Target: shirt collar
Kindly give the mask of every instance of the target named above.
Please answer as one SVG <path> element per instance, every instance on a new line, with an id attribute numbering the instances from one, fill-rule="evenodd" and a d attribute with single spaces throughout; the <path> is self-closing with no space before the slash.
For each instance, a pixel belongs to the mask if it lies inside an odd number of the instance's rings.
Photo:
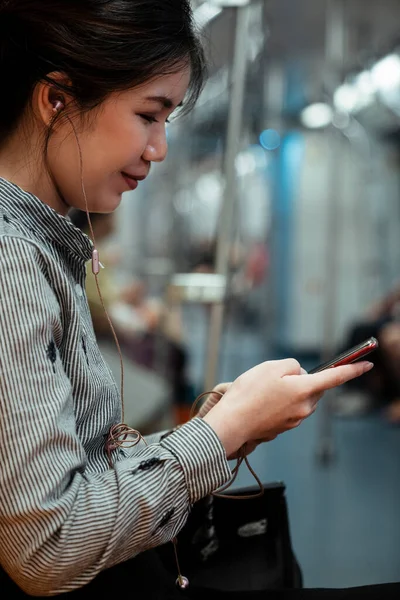
<path id="1" fill-rule="evenodd" d="M 5 214 L 15 219 L 19 223 L 32 231 L 35 237 L 53 242 L 86 261 L 91 259 L 94 246 L 90 238 L 79 229 L 75 227 L 69 218 L 62 215 L 30 193 L 26 192 L 16 185 L 0 177 L 0 206 Z"/>

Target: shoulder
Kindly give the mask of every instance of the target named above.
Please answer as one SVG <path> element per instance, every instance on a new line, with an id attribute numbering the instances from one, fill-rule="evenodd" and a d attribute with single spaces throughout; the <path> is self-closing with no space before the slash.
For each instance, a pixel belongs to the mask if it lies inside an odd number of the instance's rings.
<path id="1" fill-rule="evenodd" d="M 0 205 L 0 253 L 2 257 L 8 256 L 10 258 L 14 257 L 20 260 L 34 260 L 38 264 L 49 259 L 50 255 L 46 246 L 33 232 L 23 230 L 12 220 L 4 212 Z"/>
<path id="2" fill-rule="evenodd" d="M 20 290 L 29 288 L 32 292 L 36 289 L 37 291 L 51 288 L 55 273 L 61 270 L 61 268 L 49 253 L 45 246 L 38 239 L 25 234 L 4 219 L 0 212 L 0 277 L 3 287 L 8 285 Z"/>
<path id="3" fill-rule="evenodd" d="M 27 244 L 32 243 L 37 246 L 39 245 L 38 241 L 33 232 L 26 231 L 20 228 L 17 223 L 6 213 L 0 204 L 0 241 L 2 242 L 8 239 L 12 245 L 12 240 L 24 240 Z"/>
<path id="4" fill-rule="evenodd" d="M 61 289 L 66 288 L 63 280 L 58 273 L 54 272 L 38 243 L 25 237 L 17 232 L 5 232 L 0 230 L 0 288 L 2 297 L 1 308 L 2 315 L 11 315 L 14 326 L 23 313 L 24 319 L 28 319 L 30 324 L 35 323 L 41 319 L 52 323 L 54 319 L 59 319 L 60 307 L 60 296 L 57 292 L 56 280 L 61 280 Z"/>

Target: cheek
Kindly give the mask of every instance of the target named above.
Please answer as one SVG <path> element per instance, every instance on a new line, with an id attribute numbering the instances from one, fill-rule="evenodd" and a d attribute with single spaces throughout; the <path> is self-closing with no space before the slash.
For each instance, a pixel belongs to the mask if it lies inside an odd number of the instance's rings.
<path id="1" fill-rule="evenodd" d="M 140 163 L 144 151 L 146 147 L 146 139 L 137 132 L 131 132 L 124 130 L 115 135 L 97 138 L 96 142 L 92 141 L 86 148 L 85 171 L 88 177 L 94 176 L 103 179 L 109 177 L 124 170 L 135 169 Z"/>
<path id="2" fill-rule="evenodd" d="M 79 195 L 81 167 L 80 164 L 78 142 L 73 134 L 67 135 L 53 134 L 49 142 L 47 152 L 47 163 L 51 173 L 57 183 L 57 186 L 65 198 L 74 198 Z"/>
<path id="3" fill-rule="evenodd" d="M 115 115 L 105 114 L 103 119 L 99 119 L 97 126 L 92 133 L 87 136 L 87 140 L 92 156 L 96 156 L 98 163 L 100 163 L 109 171 L 121 170 L 130 165 L 135 166 L 143 155 L 148 141 L 148 133 L 146 125 L 142 124 L 138 119 L 129 112 L 129 114 L 119 114 L 117 110 Z"/>
<path id="4" fill-rule="evenodd" d="M 118 176 L 122 170 L 138 167 L 148 141 L 148 135 L 146 127 L 131 117 L 123 119 L 117 116 L 104 115 L 108 118 L 100 118 L 91 129 L 83 133 L 78 133 L 79 144 L 82 154 L 85 186 L 91 205 L 96 197 L 101 204 L 111 193 L 119 194 L 120 185 L 125 186 Z M 48 165 L 64 198 L 72 205 L 81 207 L 82 203 L 81 174 L 78 141 L 68 127 L 54 133 L 49 142 L 48 151 Z"/>
<path id="5" fill-rule="evenodd" d="M 93 143 L 93 139 L 82 136 L 79 140 L 79 145 L 82 151 L 84 183 L 90 211 L 99 208 L 112 211 L 117 205 L 119 187 L 115 172 L 118 168 L 110 162 L 118 149 L 117 144 L 111 148 L 97 143 Z M 51 140 L 48 151 L 48 163 L 50 171 L 62 196 L 68 204 L 81 209 L 85 209 L 85 204 L 81 181 L 81 170 L 78 143 L 74 135 L 70 135 L 61 142 L 55 139 Z M 109 206 L 104 204 L 109 199 L 115 203 Z M 109 176 L 114 172 L 113 179 Z"/>

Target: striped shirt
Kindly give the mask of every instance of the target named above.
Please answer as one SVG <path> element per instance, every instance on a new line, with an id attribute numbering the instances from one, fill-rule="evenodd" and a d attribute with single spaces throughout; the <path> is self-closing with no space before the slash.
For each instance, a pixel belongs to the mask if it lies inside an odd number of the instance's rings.
<path id="1" fill-rule="evenodd" d="M 121 405 L 119 389 L 97 345 L 85 292 L 86 262 L 91 259 L 93 243 L 65 217 L 12 183 L 0 178 L 0 551 L 0 564 L 22 590 L 31 595 L 55 595 L 78 588 L 88 583 L 101 571 L 172 539 L 184 525 L 192 504 L 224 484 L 231 475 L 224 449 L 214 431 L 200 418 L 194 419 L 166 437 L 155 436 L 133 448 L 121 448 L 113 452 L 114 468 L 109 468 L 104 446 L 110 427 L 121 420 Z"/>

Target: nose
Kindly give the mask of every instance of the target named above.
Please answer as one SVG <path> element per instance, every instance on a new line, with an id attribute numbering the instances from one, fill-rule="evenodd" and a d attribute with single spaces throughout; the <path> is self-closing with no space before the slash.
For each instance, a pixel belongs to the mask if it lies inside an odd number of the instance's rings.
<path id="1" fill-rule="evenodd" d="M 161 127 L 159 131 L 155 132 L 150 138 L 143 154 L 143 159 L 148 162 L 162 162 L 166 157 L 168 148 L 165 127 Z"/>

